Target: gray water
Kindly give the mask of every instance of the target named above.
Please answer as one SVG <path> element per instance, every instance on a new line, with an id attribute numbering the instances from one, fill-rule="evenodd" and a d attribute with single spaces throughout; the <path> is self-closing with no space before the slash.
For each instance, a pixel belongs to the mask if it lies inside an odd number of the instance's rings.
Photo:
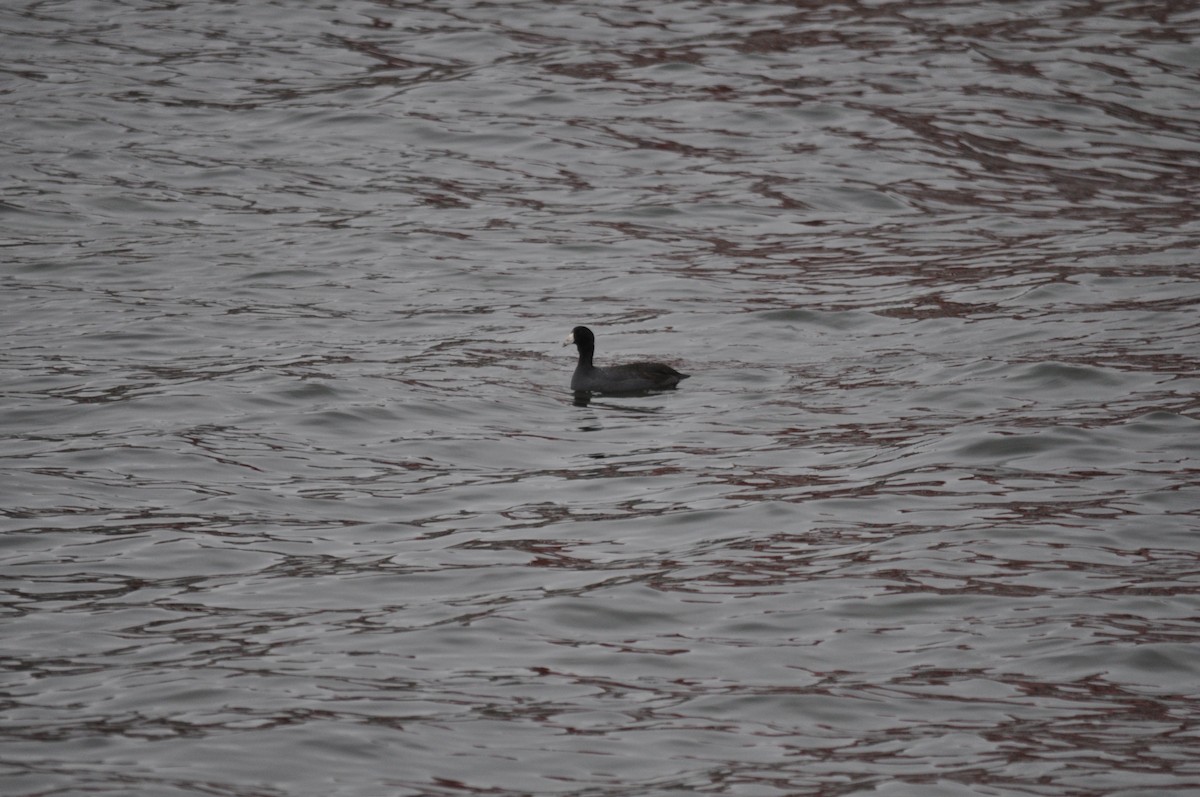
<path id="1" fill-rule="evenodd" d="M 1200 11 L 1190 2 L 620 2 L 10 2 L 0 13 L 3 187 L 0 196 L 0 568 L 0 794 L 268 797 L 426 795 L 1200 795 L 1200 45 Z M 599 362 L 654 357 L 693 375 L 675 392 L 578 400 L 567 390 L 575 352 L 558 344 L 580 322 L 597 331 Z"/>

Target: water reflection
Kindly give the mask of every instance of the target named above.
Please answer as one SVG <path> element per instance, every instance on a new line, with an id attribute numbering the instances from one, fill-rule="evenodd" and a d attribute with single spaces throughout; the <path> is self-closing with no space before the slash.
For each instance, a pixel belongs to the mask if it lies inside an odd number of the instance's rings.
<path id="1" fill-rule="evenodd" d="M 647 398 L 665 391 L 638 391 L 623 393 L 599 393 L 588 391 L 573 391 L 573 406 L 587 407 L 598 401 L 597 406 L 609 409 L 614 409 L 632 413 L 645 413 L 649 414 L 662 412 L 663 406 L 630 404 L 629 399 Z"/>
<path id="2" fill-rule="evenodd" d="M 1173 5 L 1052 2 L 1023 17 L 1005 3 L 591 5 L 349 2 L 337 5 L 114 6 L 100 24 L 51 4 L 26 4 L 0 17 L 8 74 L 0 318 L 4 396 L 0 412 L 7 779 L 12 794 L 127 792 L 246 795 L 779 793 L 1090 792 L 1191 788 L 1200 631 L 1194 614 L 1200 371 L 1196 268 L 1195 20 Z M 585 317 L 625 335 L 677 335 L 679 357 L 709 376 L 671 395 L 574 395 L 564 413 L 562 366 L 543 352 L 544 333 Z"/>

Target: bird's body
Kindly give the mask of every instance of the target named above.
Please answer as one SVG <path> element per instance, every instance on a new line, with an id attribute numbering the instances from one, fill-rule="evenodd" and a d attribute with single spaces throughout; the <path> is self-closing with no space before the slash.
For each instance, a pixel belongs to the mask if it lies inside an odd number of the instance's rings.
<path id="1" fill-rule="evenodd" d="M 571 381 L 571 390 L 578 391 L 609 393 L 634 393 L 675 388 L 680 381 L 688 376 L 663 363 L 655 362 L 636 362 L 599 368 L 593 364 L 595 344 L 594 335 L 590 329 L 581 326 L 574 328 L 563 345 L 574 343 L 579 351 L 579 359 Z"/>

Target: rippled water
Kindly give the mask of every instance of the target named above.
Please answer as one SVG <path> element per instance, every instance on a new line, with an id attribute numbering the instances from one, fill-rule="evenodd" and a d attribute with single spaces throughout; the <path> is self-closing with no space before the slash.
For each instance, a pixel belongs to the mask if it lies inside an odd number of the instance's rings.
<path id="1" fill-rule="evenodd" d="M 327 3 L 20 2 L 0 11 L 4 66 L 0 273 L 3 623 L 0 627 L 0 791 L 7 795 L 826 795 L 1152 795 L 1200 793 L 1200 270 L 1200 14 L 1190 2 L 589 3 L 379 2 Z M 557 343 L 578 322 L 597 330 L 600 361 L 654 356 L 693 374 L 676 392 L 576 402 L 567 388 L 574 354 Z"/>

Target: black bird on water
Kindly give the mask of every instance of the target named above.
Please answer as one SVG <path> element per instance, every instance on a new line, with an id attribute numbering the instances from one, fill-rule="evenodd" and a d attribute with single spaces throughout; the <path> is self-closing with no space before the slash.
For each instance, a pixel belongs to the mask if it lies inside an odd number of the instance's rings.
<path id="1" fill-rule="evenodd" d="M 578 392 L 582 391 L 605 393 L 634 393 L 675 388 L 679 382 L 690 375 L 679 372 L 664 363 L 654 362 L 636 362 L 605 367 L 598 367 L 593 364 L 596 337 L 588 327 L 576 326 L 566 338 L 563 345 L 575 344 L 579 353 L 579 359 L 571 381 L 571 390 Z"/>

